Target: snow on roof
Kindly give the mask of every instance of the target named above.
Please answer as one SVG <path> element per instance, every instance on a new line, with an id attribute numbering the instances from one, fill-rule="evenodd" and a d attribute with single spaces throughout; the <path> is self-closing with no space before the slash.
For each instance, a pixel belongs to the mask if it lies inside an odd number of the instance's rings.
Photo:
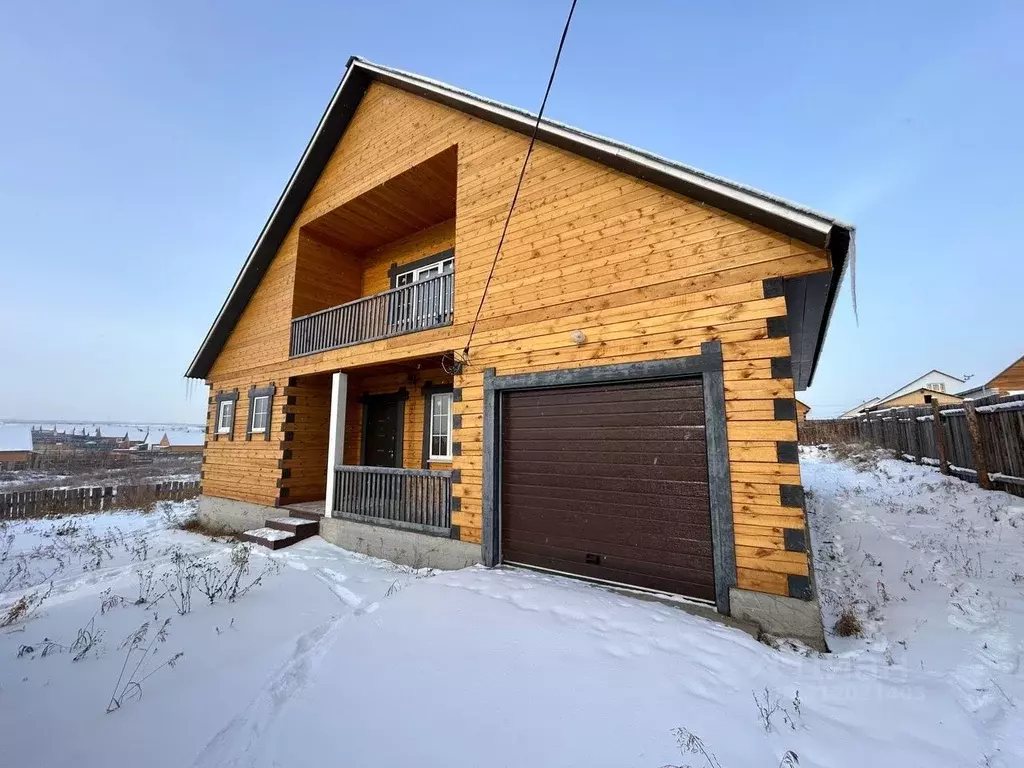
<path id="1" fill-rule="evenodd" d="M 0 451 L 33 451 L 33 444 L 31 427 L 27 425 L 7 425 L 5 426 L 0 426 Z"/>

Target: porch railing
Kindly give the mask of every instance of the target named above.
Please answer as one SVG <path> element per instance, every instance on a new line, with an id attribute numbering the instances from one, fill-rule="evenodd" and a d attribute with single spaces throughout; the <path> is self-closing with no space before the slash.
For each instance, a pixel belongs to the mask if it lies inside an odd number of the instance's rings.
<path id="1" fill-rule="evenodd" d="M 294 357 L 377 340 L 451 324 L 453 320 L 453 301 L 454 273 L 447 272 L 426 279 L 291 320 L 290 355 Z"/>
<path id="2" fill-rule="evenodd" d="M 446 471 L 359 466 L 345 466 L 336 467 L 332 514 L 358 521 L 447 536 L 451 529 L 451 473 Z"/>

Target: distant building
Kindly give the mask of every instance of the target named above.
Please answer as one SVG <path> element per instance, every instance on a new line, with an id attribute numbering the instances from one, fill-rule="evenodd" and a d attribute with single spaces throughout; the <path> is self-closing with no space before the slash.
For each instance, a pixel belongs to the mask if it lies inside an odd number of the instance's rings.
<path id="1" fill-rule="evenodd" d="M 189 453 L 202 454 L 205 442 L 205 433 L 199 432 L 187 431 L 183 432 L 165 432 L 158 438 L 149 443 L 150 450 L 157 450 L 172 453 Z M 151 433 L 155 439 L 156 433 Z"/>
<path id="2" fill-rule="evenodd" d="M 805 420 L 810 410 L 810 406 L 804 403 L 799 400 L 796 400 L 796 407 L 797 419 L 799 423 Z"/>
<path id="3" fill-rule="evenodd" d="M 1024 392 L 1024 355 L 988 382 L 985 386 L 1000 392 Z"/>
<path id="4" fill-rule="evenodd" d="M 934 396 L 941 403 L 960 402 L 963 398 L 952 394 L 956 392 L 965 384 L 965 380 L 934 369 L 883 397 L 873 398 L 842 414 L 838 418 L 853 418 L 871 410 L 879 410 L 883 408 L 925 404 L 931 402 Z M 940 395 L 951 394 L 949 398 L 939 398 L 936 394 Z"/>
<path id="5" fill-rule="evenodd" d="M 915 390 L 882 400 L 865 411 L 870 412 L 898 407 L 908 407 L 924 405 L 936 402 L 942 405 L 954 404 L 962 402 L 964 398 L 958 395 L 938 391 L 922 387 Z"/>
<path id="6" fill-rule="evenodd" d="M 14 425 L 0 426 L 0 465 L 18 464 L 30 461 L 34 451 L 33 434 L 30 426 Z"/>

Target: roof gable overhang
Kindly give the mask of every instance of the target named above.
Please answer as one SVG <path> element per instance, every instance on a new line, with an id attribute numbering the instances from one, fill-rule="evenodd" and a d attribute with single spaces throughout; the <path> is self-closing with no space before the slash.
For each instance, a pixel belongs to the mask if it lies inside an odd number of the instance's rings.
<path id="1" fill-rule="evenodd" d="M 556 121 L 542 120 L 536 134 L 539 140 L 587 158 L 830 252 L 833 268 L 828 272 L 786 280 L 785 292 L 793 350 L 793 376 L 798 391 L 810 385 L 848 258 L 854 251 L 854 228 L 836 219 L 766 193 Z M 536 114 L 487 99 L 440 82 L 352 57 L 298 164 L 248 256 L 225 301 L 186 373 L 189 378 L 205 378 L 315 185 L 371 83 L 377 81 L 528 136 L 534 129 Z"/>

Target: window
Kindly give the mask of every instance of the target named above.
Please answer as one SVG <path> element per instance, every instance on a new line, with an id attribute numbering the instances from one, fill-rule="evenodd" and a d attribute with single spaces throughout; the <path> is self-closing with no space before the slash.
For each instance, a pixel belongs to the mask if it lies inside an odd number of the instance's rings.
<path id="1" fill-rule="evenodd" d="M 452 392 L 433 394 L 430 399 L 429 459 L 437 461 L 448 461 L 452 459 L 451 444 L 452 420 Z"/>
<path id="2" fill-rule="evenodd" d="M 935 382 L 929 384 L 928 388 L 934 391 L 941 392 L 946 392 L 946 387 L 944 383 L 939 383 Z"/>
<path id="3" fill-rule="evenodd" d="M 232 430 L 234 410 L 234 400 L 221 400 L 219 404 L 219 408 L 217 426 L 217 430 L 218 434 L 230 434 Z"/>
<path id="4" fill-rule="evenodd" d="M 252 418 L 250 431 L 253 433 L 264 433 L 267 428 L 269 409 L 269 396 L 265 395 L 254 397 L 252 405 Z"/>
<path id="5" fill-rule="evenodd" d="M 428 279 L 442 273 L 449 273 L 453 271 L 454 259 L 453 257 L 419 268 L 410 270 L 406 272 L 398 274 L 396 280 L 396 286 L 400 287 Z"/>

